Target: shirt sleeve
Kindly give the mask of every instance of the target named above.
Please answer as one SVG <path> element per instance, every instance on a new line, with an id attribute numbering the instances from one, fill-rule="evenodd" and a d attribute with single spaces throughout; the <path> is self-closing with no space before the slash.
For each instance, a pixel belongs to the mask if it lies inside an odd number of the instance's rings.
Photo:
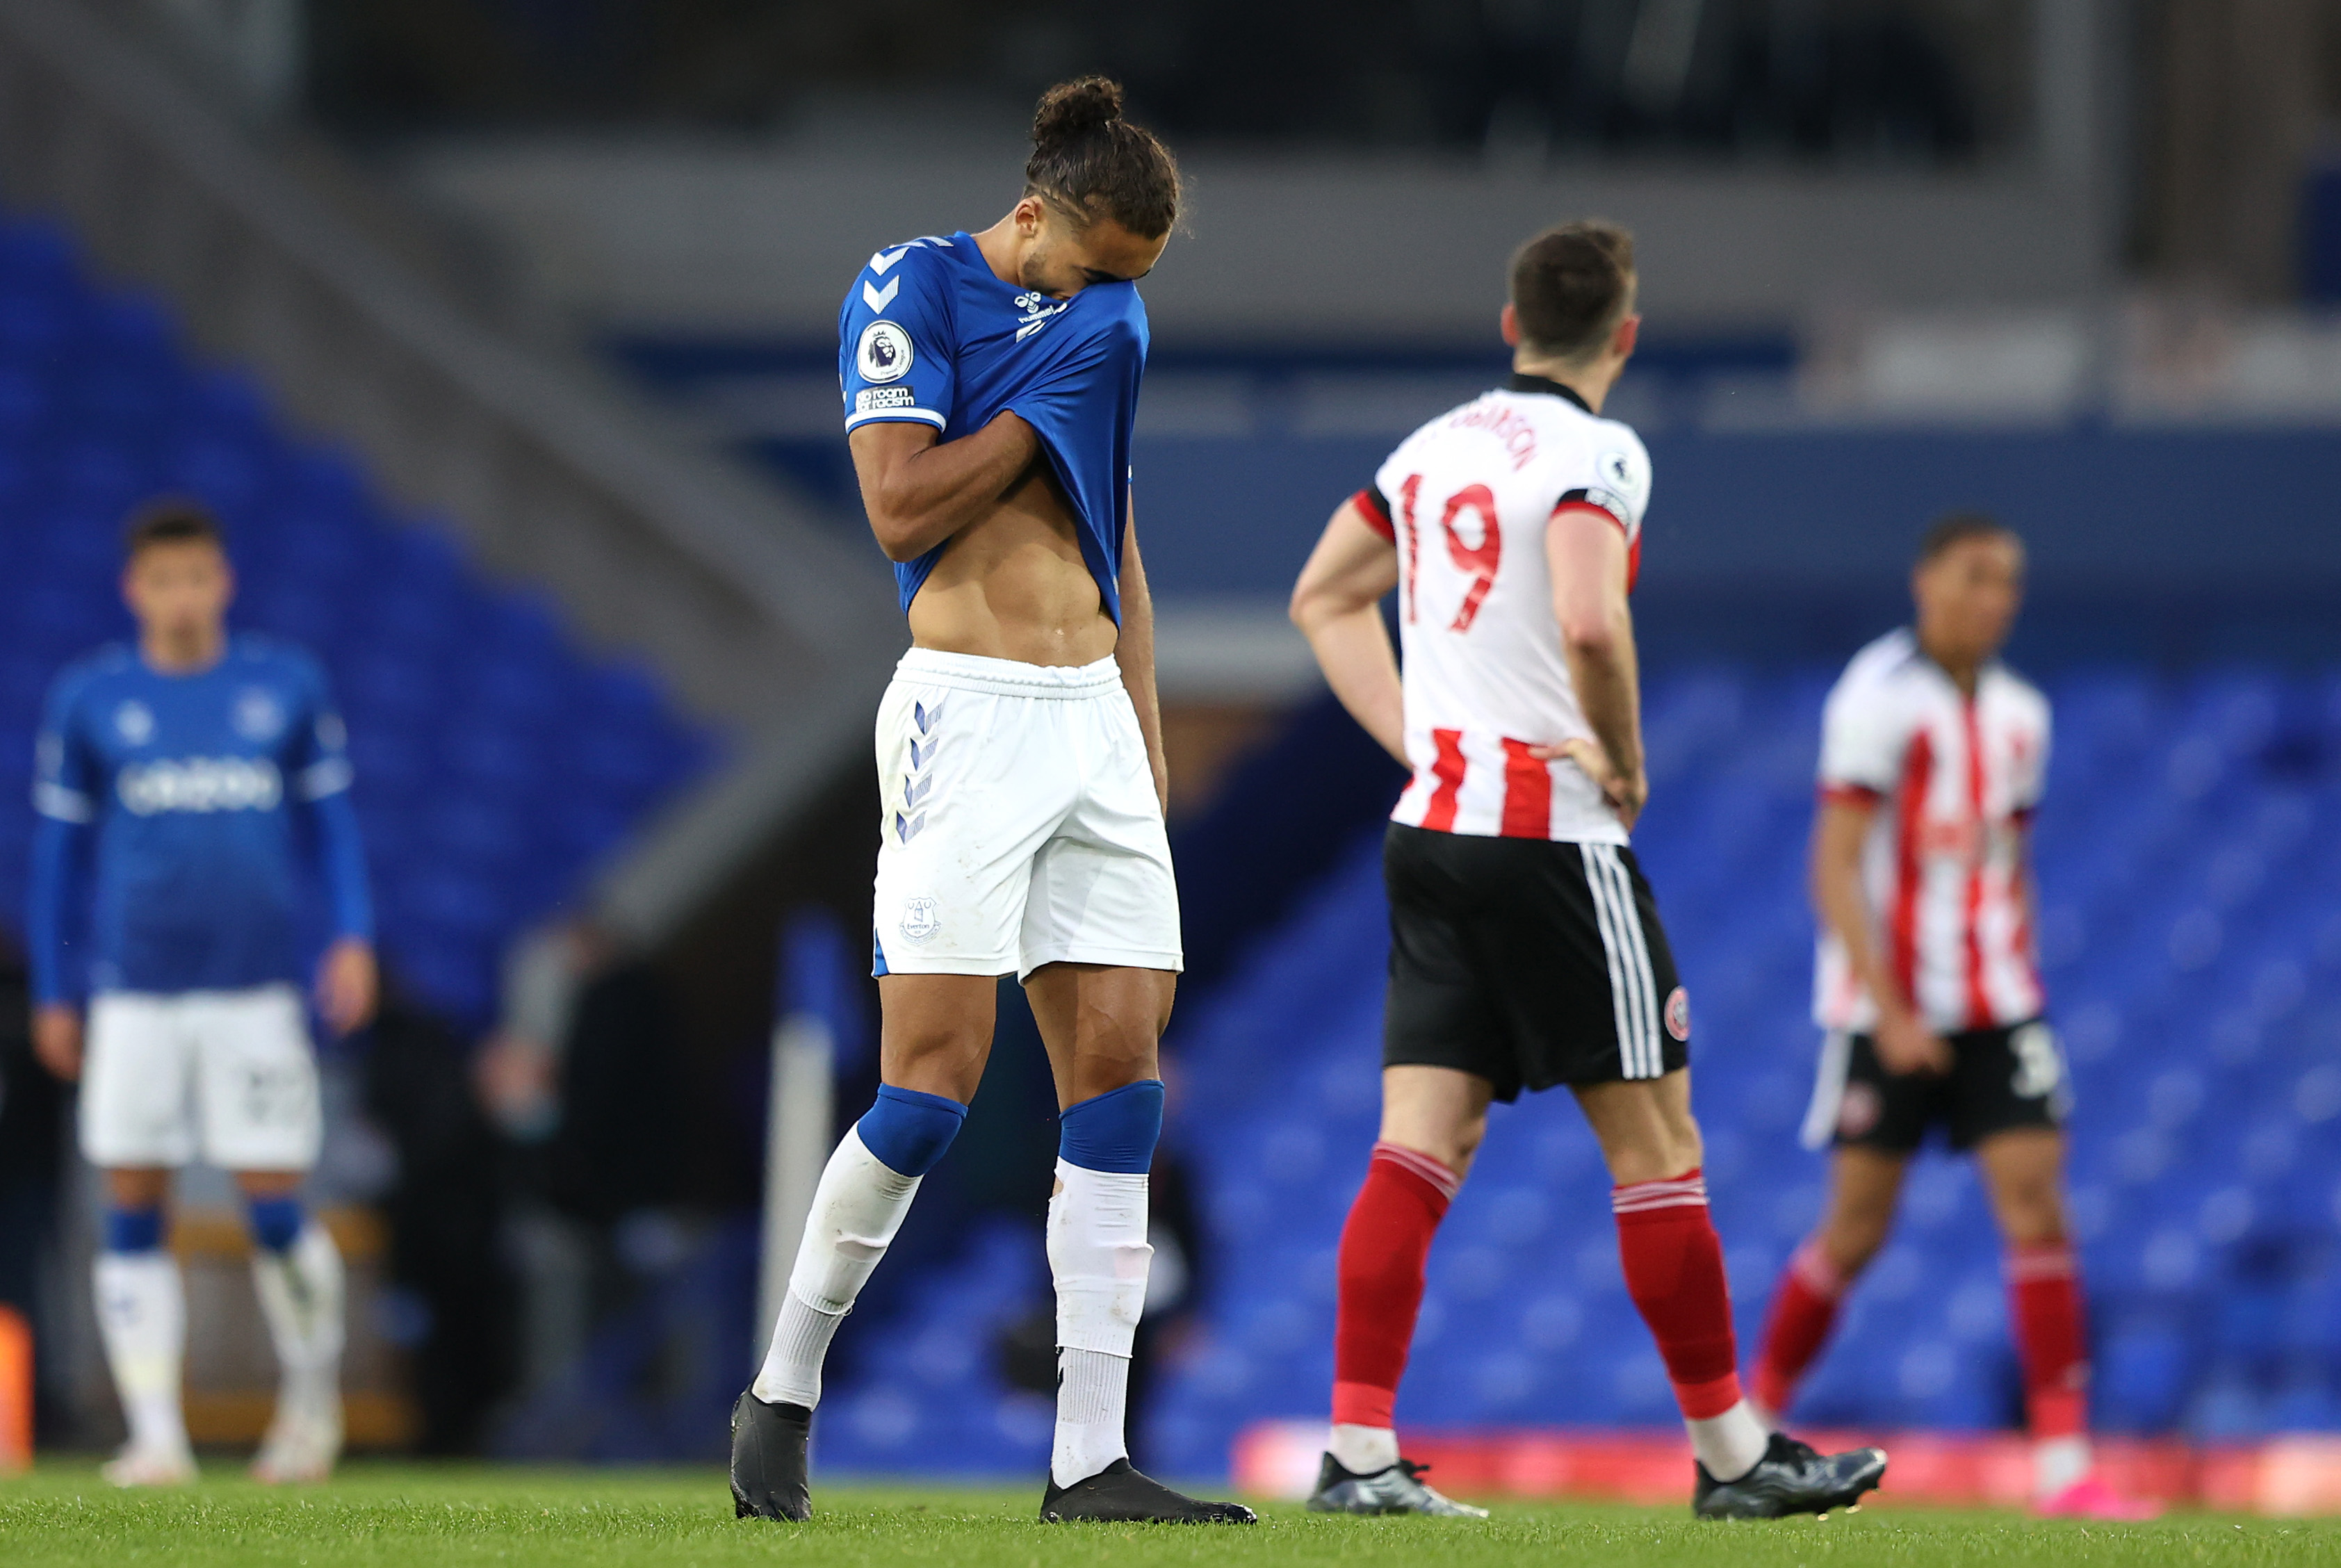
<path id="1" fill-rule="evenodd" d="M 840 375 L 846 430 L 874 422 L 923 422 L 948 434 L 955 391 L 954 348 L 947 263 L 922 240 L 874 255 L 847 295 L 840 315 Z"/>
<path id="2" fill-rule="evenodd" d="M 76 722 L 84 682 L 69 674 L 60 679 L 48 695 L 36 744 L 33 804 L 42 817 L 73 825 L 93 823 L 103 784 L 101 765 L 88 748 Z"/>
<path id="3" fill-rule="evenodd" d="M 348 759 L 346 729 L 322 670 L 307 671 L 308 698 L 287 754 L 293 797 L 305 804 L 316 830 L 319 869 L 328 900 L 334 936 L 372 940 L 374 927 L 364 849 L 350 793 L 354 773 Z"/>
<path id="4" fill-rule="evenodd" d="M 2052 741 L 2052 711 L 2045 698 L 2038 698 L 2038 730 L 2023 760 L 2022 776 L 2017 780 L 2016 811 L 2020 818 L 2028 819 L 2037 809 L 2045 794 Z"/>
<path id="5" fill-rule="evenodd" d="M 72 1000 L 79 992 L 78 977 L 68 959 L 69 928 L 75 904 L 75 877 L 96 813 L 99 768 L 81 737 L 75 722 L 81 683 L 69 676 L 60 681 L 49 695 L 36 744 L 34 797 L 38 817 L 32 844 L 26 889 L 26 943 L 35 1003 L 45 1005 Z"/>
<path id="6" fill-rule="evenodd" d="M 1380 490 L 1378 481 L 1370 481 L 1368 484 L 1359 490 L 1351 498 L 1359 512 L 1369 526 L 1387 539 L 1396 539 L 1391 508 L 1387 498 Z"/>
<path id="7" fill-rule="evenodd" d="M 1601 439 L 1593 454 L 1589 472 L 1569 476 L 1555 505 L 1555 513 L 1572 507 L 1586 507 L 1603 513 L 1622 530 L 1630 547 L 1638 549 L 1651 488 L 1651 468 L 1647 452 L 1635 433 L 1622 425 L 1604 426 Z"/>
<path id="8" fill-rule="evenodd" d="M 1822 799 L 1874 802 L 1891 794 L 1897 786 L 1909 736 L 1898 704 L 1872 681 L 1841 680 L 1825 704 L 1818 785 Z"/>

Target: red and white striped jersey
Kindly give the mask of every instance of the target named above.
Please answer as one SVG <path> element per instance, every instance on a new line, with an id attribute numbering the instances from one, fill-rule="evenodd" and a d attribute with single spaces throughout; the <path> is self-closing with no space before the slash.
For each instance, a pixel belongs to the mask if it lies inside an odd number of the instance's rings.
<path id="1" fill-rule="evenodd" d="M 1529 749 L 1591 736 L 1564 659 L 1546 544 L 1546 526 L 1559 511 L 1579 506 L 1599 513 L 1624 532 L 1630 575 L 1639 570 L 1640 530 L 1651 483 L 1648 454 L 1630 427 L 1593 415 L 1575 392 L 1544 378 L 1516 375 L 1509 384 L 1427 423 L 1396 449 L 1356 503 L 1370 523 L 1393 539 L 1399 551 L 1405 745 L 1414 775 L 1393 813 L 1395 822 L 1469 835 L 1624 844 L 1629 836 L 1588 775 L 1572 763 L 1535 759 Z"/>
<path id="2" fill-rule="evenodd" d="M 2045 1006 L 2029 915 L 2024 830 L 2043 790 L 2050 734 L 2050 709 L 2042 693 L 1997 662 L 1984 667 L 1971 699 L 1920 649 L 1912 632 L 1899 629 L 1866 647 L 1852 660 L 1825 704 L 1819 782 L 1822 797 L 1875 802 L 1878 806 L 1863 851 L 1862 875 L 1880 952 L 1929 1027 L 1940 1033 L 2009 1025 L 2037 1017 Z M 1823 925 L 1817 963 L 1816 1017 L 1825 1028 L 1863 1031 L 1875 1024 L 1875 1004 L 1849 969 L 1840 941 Z"/>

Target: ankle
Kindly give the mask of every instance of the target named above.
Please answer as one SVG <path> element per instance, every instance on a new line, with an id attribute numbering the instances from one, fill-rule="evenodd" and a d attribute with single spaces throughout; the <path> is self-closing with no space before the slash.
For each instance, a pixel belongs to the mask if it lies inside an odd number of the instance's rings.
<path id="1" fill-rule="evenodd" d="M 1363 1475 L 1380 1473 L 1397 1463 L 1400 1454 L 1393 1428 L 1336 1423 L 1331 1427 L 1327 1449 L 1337 1463 L 1352 1474 Z"/>

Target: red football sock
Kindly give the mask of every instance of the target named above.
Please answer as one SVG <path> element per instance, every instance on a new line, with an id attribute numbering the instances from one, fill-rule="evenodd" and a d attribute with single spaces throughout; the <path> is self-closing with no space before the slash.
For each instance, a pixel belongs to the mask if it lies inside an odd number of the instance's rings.
<path id="1" fill-rule="evenodd" d="M 1375 1144 L 1366 1178 L 1346 1221 L 1339 1253 L 1339 1288 L 1331 1420 L 1335 1423 L 1391 1428 L 1396 1391 L 1406 1363 L 1425 1284 L 1426 1259 L 1432 1237 L 1461 1182 L 1452 1170 L 1428 1154 L 1389 1143 Z"/>
<path id="2" fill-rule="evenodd" d="M 2074 1254 L 2068 1242 L 2014 1245 L 2006 1261 L 2012 1321 L 2024 1374 L 2029 1429 L 2035 1439 L 2082 1435 L 2087 1430 L 2087 1387 L 2089 1375 L 2082 1301 Z"/>
<path id="3" fill-rule="evenodd" d="M 1711 1223 L 1702 1172 L 1696 1167 L 1678 1178 L 1613 1187 L 1613 1202 L 1626 1286 L 1656 1340 L 1684 1417 L 1693 1421 L 1718 1418 L 1741 1402 L 1729 1295 L 1719 1240 Z"/>
<path id="4" fill-rule="evenodd" d="M 1755 1371 L 1755 1399 L 1776 1418 L 1785 1413 L 1794 1396 L 1796 1386 L 1825 1342 L 1834 1322 L 1847 1281 L 1813 1240 L 1802 1243 L 1782 1273 L 1768 1313 Z"/>

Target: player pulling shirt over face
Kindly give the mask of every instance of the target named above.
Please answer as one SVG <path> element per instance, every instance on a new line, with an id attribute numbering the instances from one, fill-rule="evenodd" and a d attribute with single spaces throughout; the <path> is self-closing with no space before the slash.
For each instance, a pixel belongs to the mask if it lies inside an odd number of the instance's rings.
<path id="1" fill-rule="evenodd" d="M 1131 439 L 1149 341 L 1144 305 L 1133 282 L 1094 283 L 1065 301 L 1000 279 L 967 232 L 911 241 L 874 254 L 840 312 L 840 373 L 847 431 L 882 421 L 931 424 L 945 442 L 983 428 L 1002 412 L 1012 412 L 1031 427 L 1075 515 L 1081 553 L 1109 615 L 1119 623 L 1123 536 L 1128 524 Z M 946 541 L 894 567 L 906 613 L 951 542 Z"/>
<path id="2" fill-rule="evenodd" d="M 1167 785 L 1153 684 L 1151 613 L 1131 519 L 1130 446 L 1148 334 L 1136 287 L 1168 245 L 1179 202 L 1175 165 L 1156 138 L 1121 118 L 1119 87 L 1090 77 L 1053 88 L 1040 104 L 1022 198 L 991 228 L 912 240 L 877 251 L 851 285 L 840 315 L 840 374 L 847 435 L 872 532 L 894 565 L 913 639 L 882 704 L 874 737 L 882 809 L 872 937 L 882 1005 L 881 1093 L 824 1169 L 762 1370 L 733 1411 L 732 1492 L 742 1515 L 801 1520 L 811 1513 L 806 1443 L 829 1340 L 963 1119 L 991 1050 L 999 974 L 1023 981 L 1059 1091 L 1061 1140 L 1047 1225 L 1061 1353 L 1057 1418 L 1043 1520 L 1248 1522 L 1248 1509 L 1184 1497 L 1131 1468 L 1124 1442 L 1126 1389 L 1148 1270 L 1147 1174 L 1163 1110 L 1155 1052 L 1181 963 L 1177 902 L 1162 814 Z"/>
<path id="3" fill-rule="evenodd" d="M 1111 656 L 1069 664 L 968 655 L 922 636 L 903 662 L 882 707 L 875 740 L 885 816 L 875 889 L 874 973 L 1029 975 L 1052 962 L 1132 965 L 1170 973 L 1181 967 L 1175 886 L 1153 771 L 1121 665 Z M 1061 300 L 1001 278 L 967 232 L 911 241 L 874 254 L 840 311 L 840 359 L 848 432 L 882 422 L 932 424 L 948 442 L 1011 413 L 1032 428 L 1103 616 L 1118 624 L 1130 514 L 1130 442 L 1148 340 L 1143 304 L 1131 281 L 1093 284 Z M 894 565 L 903 609 L 912 613 L 948 553 L 972 547 L 956 535 Z"/>

